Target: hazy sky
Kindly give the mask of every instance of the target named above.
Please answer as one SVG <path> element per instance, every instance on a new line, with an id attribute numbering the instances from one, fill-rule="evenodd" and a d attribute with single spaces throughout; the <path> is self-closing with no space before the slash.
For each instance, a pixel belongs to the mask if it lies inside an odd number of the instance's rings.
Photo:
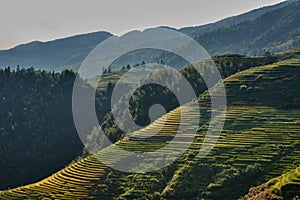
<path id="1" fill-rule="evenodd" d="M 18 44 L 36 40 L 45 41 L 77 34 L 104 30 L 116 34 L 118 34 L 132 29 L 165 25 L 178 28 L 181 27 L 199 25 L 219 20 L 229 16 L 240 14 L 262 6 L 275 4 L 284 0 L 184 0 L 186 1 L 173 0 L 74 0 L 0 0 L 1 4 L 0 13 L 0 49 L 5 49 L 10 48 Z"/>

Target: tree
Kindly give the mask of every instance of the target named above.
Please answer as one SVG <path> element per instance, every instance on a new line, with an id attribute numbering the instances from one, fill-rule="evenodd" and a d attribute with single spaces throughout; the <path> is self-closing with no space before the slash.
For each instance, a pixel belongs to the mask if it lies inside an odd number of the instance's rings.
<path id="1" fill-rule="evenodd" d="M 269 57 L 273 56 L 272 55 L 269 51 L 265 51 L 264 56 Z"/>

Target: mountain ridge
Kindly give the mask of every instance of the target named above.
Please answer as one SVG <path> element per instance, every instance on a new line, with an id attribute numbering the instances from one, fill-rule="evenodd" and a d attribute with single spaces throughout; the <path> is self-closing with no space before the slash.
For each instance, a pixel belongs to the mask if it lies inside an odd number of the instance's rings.
<path id="1" fill-rule="evenodd" d="M 59 71 L 66 68 L 75 70 L 76 71 L 87 54 L 98 44 L 112 35 L 110 32 L 98 32 L 90 33 L 44 42 L 36 41 L 26 44 L 19 45 L 12 49 L 0 51 L 0 67 L 5 67 L 9 66 L 14 69 L 19 65 L 22 67 L 33 67 L 42 69 Z M 230 41 L 230 34 L 229 39 L 223 38 L 221 42 L 219 37 L 218 39 L 219 43 L 211 42 L 211 40 L 216 40 L 215 35 L 219 36 L 226 32 L 229 29 L 236 32 L 239 37 L 243 34 L 252 39 L 248 33 L 243 33 L 234 29 L 234 27 L 239 27 L 245 23 L 253 22 L 263 15 L 285 8 L 291 4 L 296 4 L 300 0 L 294 0 L 290 1 L 285 1 L 278 4 L 257 9 L 244 14 L 224 19 L 220 21 L 202 26 L 190 27 L 179 29 L 182 33 L 188 34 L 193 37 L 204 46 L 211 55 L 218 54 L 230 53 L 263 54 L 263 50 L 259 50 L 257 46 L 253 45 L 247 49 L 241 44 L 232 45 L 226 48 L 226 40 Z M 154 56 L 155 52 L 150 52 L 146 53 L 142 52 L 142 54 L 131 56 L 118 63 L 121 67 L 128 64 L 132 65 L 143 62 L 145 57 L 151 59 L 149 62 L 156 62 L 161 59 L 161 56 Z M 297 47 L 291 40 L 284 43 L 277 45 L 278 49 L 268 49 L 272 52 L 278 52 Z M 290 38 L 297 40 L 299 34 L 297 26 L 290 31 Z M 259 28 L 253 24 L 253 29 L 257 29 Z M 165 62 L 165 64 L 171 64 L 172 62 Z M 200 38 L 205 37 L 203 42 Z M 295 19 L 295 20 L 299 20 L 297 15 Z M 282 39 L 277 42 L 280 42 L 284 39 Z M 72 43 L 67 41 L 73 41 Z"/>
<path id="2" fill-rule="evenodd" d="M 300 23 L 299 25 L 300 15 L 298 11 L 300 7 L 300 1 L 293 1 L 284 7 L 267 13 L 253 21 L 247 21 L 235 26 L 228 28 L 215 30 L 197 37 L 196 40 L 206 48 L 208 52 L 213 53 L 245 53 L 249 55 L 259 54 L 260 55 L 267 52 L 277 53 L 299 47 L 300 43 Z"/>
<path id="3" fill-rule="evenodd" d="M 11 68 L 15 68 L 19 65 L 26 68 L 34 66 L 36 68 L 51 70 L 61 70 L 65 66 L 73 65 L 81 62 L 90 51 L 98 44 L 108 38 L 112 36 L 112 34 L 104 31 L 100 31 L 98 32 L 90 33 L 62 38 L 50 41 L 45 42 L 35 41 L 25 44 L 18 45 L 14 48 L 7 50 L 0 50 L 0 66 L 5 67 L 10 66 Z"/>
<path id="4" fill-rule="evenodd" d="M 198 26 L 185 27 L 177 30 L 188 35 L 193 36 L 197 31 L 197 35 L 214 30 L 221 28 L 226 28 L 235 25 L 240 24 L 246 21 L 251 21 L 268 12 L 284 7 L 289 4 L 298 0 L 290 0 L 288 1 L 284 1 L 280 3 L 274 5 L 266 6 L 252 10 L 248 12 L 234 16 L 229 17 L 216 22 L 211 23 Z"/>

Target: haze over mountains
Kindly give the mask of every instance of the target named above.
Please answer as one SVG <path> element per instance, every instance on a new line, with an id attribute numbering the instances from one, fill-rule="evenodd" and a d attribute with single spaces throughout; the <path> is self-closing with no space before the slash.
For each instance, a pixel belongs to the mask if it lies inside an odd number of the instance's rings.
<path id="1" fill-rule="evenodd" d="M 183 59 L 162 50 L 146 49 L 131 52 L 114 61 L 101 75 L 79 73 L 82 78 L 91 78 L 86 81 L 78 79 L 80 83 L 74 82 L 77 77 L 77 69 L 90 51 L 106 38 L 117 39 L 118 43 L 109 43 L 96 54 L 97 58 L 87 68 L 88 73 L 94 66 L 97 71 L 100 66 L 107 66 L 107 62 L 100 63 L 116 56 L 114 50 L 127 45 L 118 41 L 123 39 L 141 45 L 140 35 L 150 33 L 152 41 L 174 48 L 174 43 L 179 44 L 178 49 L 186 46 L 168 34 L 163 43 L 158 38 L 159 28 L 147 29 L 143 32 L 136 30 L 119 37 L 107 32 L 96 32 L 45 42 L 36 41 L 0 52 L 0 200 L 11 200 L 64 199 L 68 200 L 97 199 L 147 199 L 151 200 L 182 199 L 230 200 L 240 198 L 247 200 L 276 199 L 299 199 L 300 193 L 300 18 L 300 0 L 290 0 L 279 4 L 254 10 L 247 13 L 202 26 L 181 28 L 179 31 L 192 37 L 202 45 L 212 56 L 211 61 L 197 57 L 195 65 L 190 65 Z M 133 66 L 144 62 L 157 62 L 181 69 L 176 74 L 165 70 L 156 71 L 151 67 L 152 73 L 145 80 L 145 84 L 128 73 Z M 93 127 L 88 125 L 90 121 L 88 109 L 76 103 L 77 96 L 88 99 L 92 97 L 92 104 L 97 120 Z M 74 107 L 82 108 L 80 115 L 90 128 L 81 135 L 74 116 Z M 189 96 L 186 87 L 181 86 L 181 75 L 188 82 L 195 94 L 192 101 L 178 98 L 176 94 Z M 213 103 L 215 99 L 223 99 L 224 95 L 218 86 L 223 83 L 226 94 L 226 113 L 221 112 L 220 105 L 214 108 Z M 106 144 L 103 135 L 99 134 L 100 129 L 113 144 L 92 155 L 93 149 Z M 136 82 L 139 87 L 132 93 L 125 91 L 129 82 Z M 125 95 L 114 99 L 114 94 L 118 89 L 117 82 Z M 224 120 L 221 131 L 210 131 L 210 127 L 217 127 Z M 152 112 L 155 105 L 163 106 L 163 112 Z M 127 152 L 142 153 L 135 160 Z M 208 155 L 201 157 L 206 147 L 212 147 Z M 212 81 L 219 72 L 223 82 Z M 193 52 L 186 48 L 181 51 L 192 57 Z M 133 173 L 122 172 L 118 166 L 124 167 Z M 144 128 L 138 129 L 131 125 L 132 121 Z M 74 86 L 79 87 L 79 95 L 74 95 Z M 213 70 L 210 64 L 212 60 L 218 70 Z M 153 157 L 145 158 L 146 153 L 153 153 Z M 121 109 L 127 102 L 128 97 L 128 109 Z M 166 163 L 166 167 L 160 169 L 160 163 Z M 177 152 L 184 151 L 180 157 L 176 157 Z M 152 173 L 135 173 L 144 170 Z M 114 109 L 121 118 L 117 120 Z M 146 159 L 144 163 L 133 161 Z M 115 145 L 126 152 L 117 150 Z M 202 74 L 207 75 L 207 80 Z"/>
<path id="2" fill-rule="evenodd" d="M 56 41 L 43 42 L 35 41 L 30 43 L 17 46 L 15 48 L 8 50 L 0 51 L 0 66 L 5 67 L 9 66 L 15 68 L 18 64 L 22 67 L 32 67 L 50 70 L 57 70 L 63 66 L 70 66 L 75 64 L 81 62 L 88 53 L 99 43 L 113 35 L 106 32 L 97 32 L 95 33 L 85 34 L 62 39 L 54 40 Z"/>
<path id="3" fill-rule="evenodd" d="M 276 5 L 272 6 L 268 6 L 256 9 L 246 13 L 237 16 L 233 16 L 219 21 L 215 23 L 212 23 L 200 26 L 190 27 L 185 27 L 178 30 L 181 32 L 187 34 L 191 36 L 199 36 L 199 34 L 203 34 L 212 31 L 223 28 L 225 28 L 240 24 L 246 21 L 252 21 L 256 19 L 260 16 L 272 11 L 279 9 L 286 6 L 293 1 L 290 1 L 292 0 L 288 1 L 285 1 Z"/>
<path id="4" fill-rule="evenodd" d="M 194 38 L 212 55 L 223 53 L 235 53 L 251 55 L 262 54 L 266 51 L 275 53 L 289 49 L 296 48 L 300 43 L 300 31 L 299 0 L 291 0 L 272 6 L 265 7 L 237 16 L 228 18 L 215 23 L 196 27 L 188 27 L 178 30 Z M 107 32 L 97 32 L 46 42 L 35 41 L 27 44 L 20 45 L 8 50 L 0 50 L 0 67 L 8 67 L 15 68 L 19 65 L 21 67 L 34 67 L 38 69 L 55 70 L 60 70 L 64 68 L 74 69 L 76 70 L 87 55 L 93 48 L 101 42 L 113 35 Z M 134 64 L 142 62 L 145 57 L 148 61 L 155 61 L 162 58 L 153 52 L 146 52 L 140 59 L 132 58 L 127 58 L 119 62 L 120 65 L 125 64 Z"/>
<path id="5" fill-rule="evenodd" d="M 275 53 L 298 47 L 300 43 L 300 1 L 294 1 L 284 7 L 266 13 L 258 17 L 252 21 L 246 21 L 237 25 L 209 32 L 197 37 L 196 40 L 206 48 L 211 54 L 220 53 L 244 53 L 250 55 L 258 54 L 260 55 L 267 51 Z"/>

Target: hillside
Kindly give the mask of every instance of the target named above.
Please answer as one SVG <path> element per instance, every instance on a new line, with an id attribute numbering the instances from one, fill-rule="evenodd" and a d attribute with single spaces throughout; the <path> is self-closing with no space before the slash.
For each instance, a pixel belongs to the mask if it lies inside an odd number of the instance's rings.
<path id="1" fill-rule="evenodd" d="M 260 186 L 253 188 L 251 188 L 248 194 L 244 196 L 241 200 L 249 200 L 270 199 L 291 199 L 296 200 L 300 198 L 300 167 L 283 174 L 280 176 L 272 179 L 266 183 L 265 183 Z"/>
<path id="2" fill-rule="evenodd" d="M 36 71 L 32 68 L 28 69 L 19 69 L 16 71 L 12 71 L 8 68 L 4 70 L 0 70 L 0 119 L 0 155 L 1 159 L 0 164 L 0 190 L 26 184 L 36 181 L 53 173 L 65 165 L 69 163 L 76 157 L 81 155 L 82 144 L 78 137 L 74 136 L 75 127 L 73 124 L 71 109 L 71 99 L 73 83 L 75 77 L 74 73 L 67 71 L 60 73 L 52 73 L 44 71 Z"/>
<path id="3" fill-rule="evenodd" d="M 76 74 L 70 71 L 64 71 L 60 73 L 56 73 L 38 70 L 32 68 L 12 70 L 9 68 L 0 71 L 0 106 L 1 110 L 0 133 L 0 154 L 1 158 L 0 167 L 0 190 L 2 190 L 34 182 L 46 177 L 63 167 L 82 154 L 83 147 L 76 133 L 72 117 L 72 94 L 73 84 Z M 111 141 L 115 142 L 124 136 L 124 133 L 116 127 L 110 112 L 110 96 L 115 83 L 128 69 L 116 71 L 104 75 L 100 81 L 97 96 L 96 104 L 98 119 Z M 178 103 L 173 97 L 172 93 L 168 90 L 154 86 L 151 86 L 142 88 L 135 93 L 132 108 L 134 117 L 139 124 L 147 125 L 151 122 L 147 114 L 150 107 L 155 103 L 163 104 L 167 113 L 177 107 Z M 277 59 L 273 57 L 252 57 L 223 55 L 215 57 L 214 60 L 219 68 L 222 75 L 226 77 L 234 73 L 254 66 L 274 63 Z M 187 67 L 182 70 L 182 74 L 191 82 L 197 95 L 201 94 L 206 88 L 204 84 L 190 67 Z M 160 74 L 154 78 L 164 79 Z"/>
<path id="4" fill-rule="evenodd" d="M 0 69 L 0 137 L 0 190 L 2 190 L 34 182 L 46 177 L 60 169 L 82 154 L 83 146 L 77 134 L 72 116 L 72 94 L 73 86 L 76 75 L 74 72 L 66 70 L 58 73 L 36 70 L 32 68 L 12 70 L 9 67 L 4 70 Z M 108 110 L 110 92 L 106 91 L 97 92 L 96 97 L 97 101 L 96 108 L 98 112 L 99 121 L 101 122 Z M 85 87 L 87 91 L 91 88 Z"/>
<path id="5" fill-rule="evenodd" d="M 299 11 L 300 7 L 300 1 L 294 1 L 286 6 L 270 12 L 266 13 L 263 15 L 252 21 L 247 21 L 238 25 L 226 28 L 218 29 L 196 37 L 196 40 L 205 47 L 210 54 L 225 53 L 239 53 L 241 54 L 246 53 L 247 55 L 262 54 L 266 51 L 269 51 L 275 53 L 298 47 L 300 44 L 300 15 Z"/>
<path id="6" fill-rule="evenodd" d="M 205 48 L 210 55 L 223 54 L 262 55 L 263 55 L 267 52 L 274 54 L 291 49 L 300 47 L 300 23 L 299 25 L 300 18 L 299 10 L 300 4 L 300 0 L 295 0 L 293 1 L 287 1 L 275 6 L 260 9 L 238 16 L 205 26 L 178 30 L 189 35 Z M 139 63 L 143 61 L 150 62 L 162 62 L 177 69 L 182 69 L 182 67 L 188 64 L 173 54 L 150 49 L 152 50 L 134 52 L 123 56 L 123 60 L 119 62 L 119 65 Z M 126 34 L 128 37 L 136 34 L 136 30 Z"/>
<path id="7" fill-rule="evenodd" d="M 187 27 L 179 29 L 179 31 L 186 34 L 191 36 L 192 37 L 196 37 L 204 34 L 208 32 L 214 31 L 218 29 L 222 29 L 234 26 L 248 21 L 252 21 L 263 15 L 267 13 L 281 8 L 286 6 L 287 5 L 292 2 L 291 0 L 289 1 L 285 1 L 276 5 L 268 6 L 257 9 L 251 11 L 240 15 L 234 16 L 221 20 L 217 22 L 200 26 L 191 27 Z"/>
<path id="8" fill-rule="evenodd" d="M 34 67 L 38 69 L 44 69 L 49 71 L 56 70 L 54 71 L 60 70 L 64 67 L 70 68 L 74 68 L 78 67 L 91 50 L 96 47 L 99 43 L 103 41 L 113 35 L 106 32 L 97 32 L 65 38 L 47 42 L 41 42 L 37 41 L 26 44 L 20 45 L 16 47 L 9 50 L 0 50 L 0 67 L 2 68 L 10 66 L 13 70 L 19 65 L 23 68 Z"/>
<path id="9" fill-rule="evenodd" d="M 264 66 L 254 67 L 240 72 L 225 79 L 224 82 L 228 96 L 228 105 L 225 126 L 220 138 L 216 145 L 209 155 L 202 159 L 195 157 L 199 150 L 205 136 L 210 115 L 209 105 L 210 99 L 206 92 L 199 97 L 201 108 L 201 118 L 200 127 L 194 140 L 188 151 L 170 166 L 156 172 L 143 174 L 132 174 L 118 172 L 100 163 L 92 156 L 71 164 L 62 170 L 39 182 L 0 193 L 0 199 L 48 198 L 69 199 L 82 199 L 86 198 L 103 199 L 119 198 L 124 199 L 158 199 L 162 197 L 166 199 L 193 199 L 197 198 L 212 199 L 236 199 L 246 193 L 251 186 L 260 184 L 273 177 L 279 176 L 285 170 L 290 170 L 298 167 L 300 158 L 300 148 L 295 142 L 300 139 L 298 122 L 300 117 L 299 104 L 300 59 L 296 58 Z M 128 136 L 117 143 L 120 147 L 133 151 L 150 151 L 166 145 L 169 138 L 174 136 L 179 124 L 179 116 L 185 112 L 189 123 L 183 125 L 193 128 L 197 128 L 199 124 L 193 124 L 195 113 L 189 108 L 196 102 L 192 102 L 171 111 L 157 120 L 152 124 L 134 133 L 138 135 L 147 135 L 156 130 L 160 130 L 158 134 L 146 140 Z M 114 157 L 115 152 L 108 146 L 105 150 L 111 154 L 110 163 L 117 163 L 128 158 L 123 154 L 118 158 Z M 146 167 L 152 168 L 161 158 L 153 158 Z M 191 135 L 183 135 L 187 140 Z M 218 91 L 212 90 L 217 95 Z"/>
<path id="10" fill-rule="evenodd" d="M 257 9 L 241 15 L 228 18 L 215 23 L 197 27 L 189 27 L 178 30 L 195 38 L 211 55 L 231 53 L 229 54 L 263 55 L 266 50 L 272 53 L 276 53 L 290 49 L 299 47 L 300 36 L 299 29 L 299 0 L 289 0 L 273 6 Z M 0 51 L 0 68 L 8 67 L 15 68 L 19 65 L 22 67 L 34 67 L 38 69 L 57 70 L 64 68 L 77 70 L 81 63 L 89 52 L 98 44 L 112 35 L 106 32 L 98 32 L 47 42 L 34 42 L 18 46 L 9 50 L 4 50 Z M 132 65 L 143 62 L 155 62 L 163 60 L 165 64 L 181 69 L 187 63 L 177 60 L 174 64 L 174 57 L 170 59 L 168 54 L 165 52 L 149 50 L 142 50 L 137 52 L 132 52 L 124 56 L 113 65 L 117 67 L 121 67 L 128 64 Z M 131 31 L 125 35 L 134 34 L 139 31 Z"/>

